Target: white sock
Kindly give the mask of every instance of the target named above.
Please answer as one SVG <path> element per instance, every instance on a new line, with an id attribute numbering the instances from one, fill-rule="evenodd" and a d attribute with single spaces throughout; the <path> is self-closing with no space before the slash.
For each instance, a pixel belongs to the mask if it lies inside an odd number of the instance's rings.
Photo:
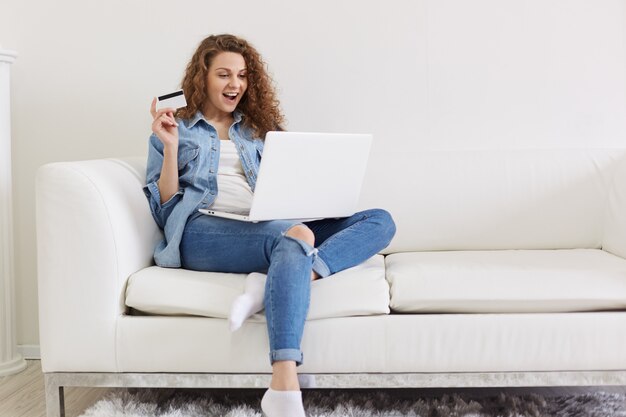
<path id="1" fill-rule="evenodd" d="M 233 303 L 229 317 L 229 324 L 231 332 L 238 330 L 246 319 L 262 310 L 264 307 L 263 300 L 264 302 L 265 285 L 267 276 L 264 274 L 253 272 L 246 277 L 244 288 L 244 293 L 236 298 Z"/>
<path id="2" fill-rule="evenodd" d="M 261 403 L 261 407 L 264 413 L 269 417 L 306 417 L 303 405 L 301 391 L 280 391 L 274 390 L 270 387 L 263 396 Z"/>

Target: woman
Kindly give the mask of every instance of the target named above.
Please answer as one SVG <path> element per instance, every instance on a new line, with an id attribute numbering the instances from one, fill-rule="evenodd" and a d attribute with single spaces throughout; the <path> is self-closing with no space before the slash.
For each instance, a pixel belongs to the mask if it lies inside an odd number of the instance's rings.
<path id="1" fill-rule="evenodd" d="M 265 308 L 270 346 L 270 361 L 273 371 L 271 383 L 262 400 L 262 409 L 270 417 L 305 416 L 296 369 L 304 361 L 300 346 L 309 303 L 311 281 L 362 263 L 388 245 L 395 233 L 395 225 L 389 213 L 379 209 L 367 210 L 346 218 L 319 220 L 305 223 L 291 220 L 281 220 L 252 223 L 203 215 L 197 212 L 198 208 L 249 209 L 263 149 L 263 139 L 269 130 L 281 130 L 283 117 L 263 61 L 255 48 L 243 39 L 230 35 L 217 35 L 203 39 L 188 65 L 182 83 L 189 105 L 174 114 L 173 108 L 156 110 L 156 99 L 152 101 L 151 112 L 153 119 L 145 191 L 155 221 L 164 230 L 165 238 L 155 249 L 155 262 L 161 267 L 181 267 L 194 270 L 247 273 L 244 293 L 234 301 L 229 319 L 231 331 L 237 330 L 247 318 Z"/>

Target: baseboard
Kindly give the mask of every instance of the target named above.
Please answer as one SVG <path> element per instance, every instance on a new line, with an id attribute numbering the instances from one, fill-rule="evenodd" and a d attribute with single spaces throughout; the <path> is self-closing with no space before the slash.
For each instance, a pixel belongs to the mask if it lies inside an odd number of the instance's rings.
<path id="1" fill-rule="evenodd" d="M 40 350 L 40 346 L 38 345 L 18 345 L 17 348 L 17 352 L 25 359 L 41 359 Z"/>

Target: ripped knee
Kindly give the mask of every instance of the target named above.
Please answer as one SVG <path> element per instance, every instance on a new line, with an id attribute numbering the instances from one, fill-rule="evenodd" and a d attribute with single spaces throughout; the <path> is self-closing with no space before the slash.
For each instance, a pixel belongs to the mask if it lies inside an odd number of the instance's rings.
<path id="1" fill-rule="evenodd" d="M 315 245 L 315 236 L 312 230 L 305 225 L 301 224 L 297 224 L 288 229 L 284 234 L 285 235 L 305 242 L 312 247 L 316 246 Z"/>

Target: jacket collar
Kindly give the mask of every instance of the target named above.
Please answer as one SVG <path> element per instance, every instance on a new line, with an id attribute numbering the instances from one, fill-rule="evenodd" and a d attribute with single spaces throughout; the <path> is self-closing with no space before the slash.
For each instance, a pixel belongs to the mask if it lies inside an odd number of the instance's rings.
<path id="1" fill-rule="evenodd" d="M 203 120 L 207 125 L 211 125 L 210 124 L 205 118 L 201 111 L 198 110 L 194 116 L 188 121 L 187 126 L 188 128 L 192 128 L 201 120 Z M 242 121 L 243 115 L 238 110 L 233 111 L 234 123 L 236 124 Z"/>

